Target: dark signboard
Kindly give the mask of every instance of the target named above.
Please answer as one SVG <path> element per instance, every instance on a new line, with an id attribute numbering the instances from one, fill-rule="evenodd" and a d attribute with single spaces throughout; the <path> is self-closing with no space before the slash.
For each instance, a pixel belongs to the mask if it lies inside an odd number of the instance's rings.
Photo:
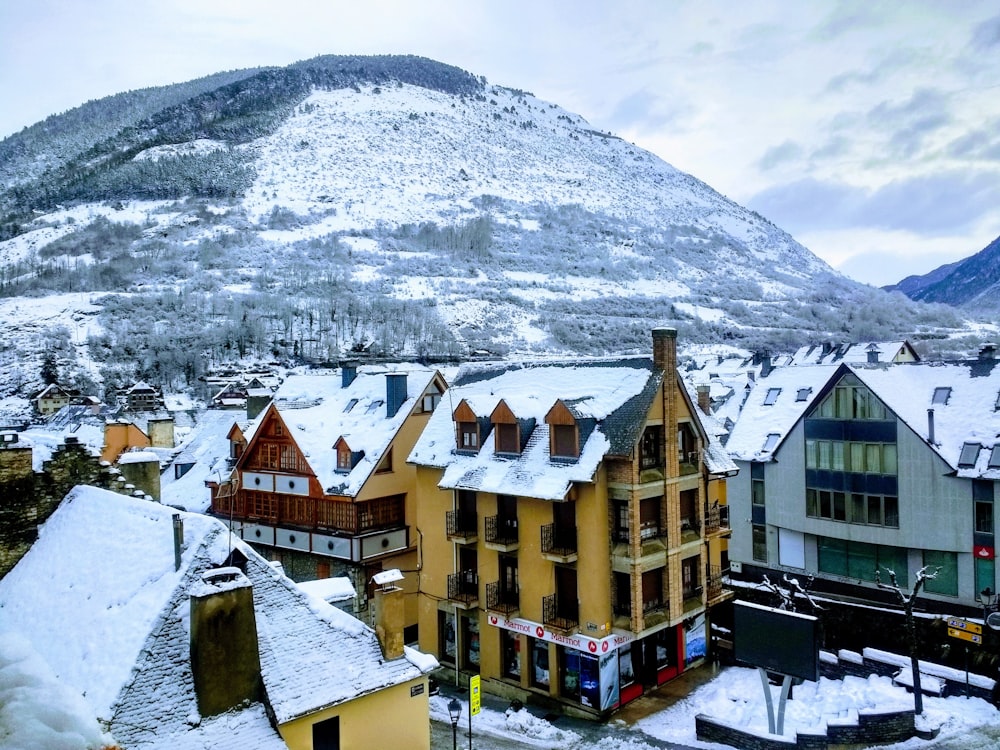
<path id="1" fill-rule="evenodd" d="M 819 634 L 817 618 L 745 602 L 737 601 L 734 605 L 734 653 L 736 660 L 750 666 L 761 667 L 765 670 L 817 682 L 819 675 Z"/>

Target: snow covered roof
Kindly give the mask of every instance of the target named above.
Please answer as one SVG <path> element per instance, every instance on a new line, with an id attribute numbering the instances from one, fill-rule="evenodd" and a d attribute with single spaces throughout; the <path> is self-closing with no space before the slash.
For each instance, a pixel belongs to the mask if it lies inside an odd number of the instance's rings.
<path id="1" fill-rule="evenodd" d="M 408 459 L 412 463 L 445 469 L 439 484 L 442 488 L 472 490 L 556 500 L 563 500 L 572 482 L 590 482 L 605 455 L 621 455 L 633 446 L 662 377 L 648 358 L 467 366 L 460 371 L 439 409 L 434 412 Z M 495 430 L 488 431 L 477 453 L 457 453 L 453 411 L 463 400 L 480 420 L 487 420 L 502 399 L 521 424 L 534 425 L 520 455 L 495 454 Z M 580 425 L 580 454 L 576 461 L 550 460 L 549 426 L 545 416 L 559 400 L 566 404 Z"/>
<path id="2" fill-rule="evenodd" d="M 384 662 L 375 631 L 353 617 L 306 594 L 240 540 L 231 538 L 223 523 L 202 515 L 182 513 L 184 536 L 181 568 L 174 570 L 172 508 L 83 486 L 74 489 L 41 529 L 37 543 L 0 584 L 0 629 L 24 636 L 63 683 L 85 698 L 95 716 L 110 723 L 111 734 L 125 747 L 284 747 L 259 703 L 203 722 L 198 714 L 189 656 L 189 594 L 203 572 L 226 562 L 231 545 L 246 558 L 246 576 L 252 584 L 263 684 L 267 702 L 279 723 L 421 676 L 421 671 L 408 657 Z M 226 737 L 205 736 L 220 722 Z"/>
<path id="3" fill-rule="evenodd" d="M 878 365 L 804 366 L 776 370 L 752 391 L 726 446 L 732 457 L 738 460 L 768 460 L 794 426 L 814 404 L 818 394 L 830 380 L 851 372 L 875 394 L 904 424 L 925 441 L 929 439 L 929 409 L 934 409 L 934 439 L 931 448 L 962 477 L 1000 480 L 1000 387 L 1000 360 L 970 360 L 957 362 L 922 362 Z"/>
<path id="4" fill-rule="evenodd" d="M 327 494 L 352 496 L 357 494 L 374 471 L 400 429 L 423 395 L 439 376 L 436 370 L 413 366 L 400 365 L 389 368 L 365 366 L 357 369 L 355 378 L 345 388 L 341 372 L 316 375 L 290 375 L 275 394 L 273 404 L 259 415 L 244 431 L 249 444 L 272 408 L 276 410 Z M 405 399 L 390 417 L 387 409 L 388 375 L 406 375 Z M 344 438 L 352 453 L 362 455 L 349 472 L 337 472 L 337 453 L 334 447 L 340 438 Z M 445 389 L 442 378 L 440 390 Z"/>
<path id="5" fill-rule="evenodd" d="M 829 343 L 805 346 L 797 350 L 789 363 L 794 365 L 809 364 L 863 364 L 868 362 L 870 352 L 877 353 L 879 362 L 908 361 L 920 359 L 907 340 L 887 342 L 871 342 L 836 344 Z"/>

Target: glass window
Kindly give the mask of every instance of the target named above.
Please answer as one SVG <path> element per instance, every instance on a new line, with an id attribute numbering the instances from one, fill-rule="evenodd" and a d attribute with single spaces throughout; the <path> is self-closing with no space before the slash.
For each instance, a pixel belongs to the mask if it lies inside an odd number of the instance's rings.
<path id="1" fill-rule="evenodd" d="M 975 558 L 975 576 L 976 584 L 975 589 L 977 593 L 988 587 L 993 591 L 997 591 L 997 584 L 995 578 L 995 559 L 987 559 Z"/>
<path id="2" fill-rule="evenodd" d="M 462 636 L 463 657 L 464 667 L 473 671 L 478 671 L 480 663 L 480 644 L 479 621 L 477 614 L 469 617 L 461 617 L 460 622 L 463 629 Z"/>
<path id="3" fill-rule="evenodd" d="M 832 447 L 830 441 L 819 441 L 818 447 L 819 449 L 819 469 L 830 469 L 832 466 Z"/>
<path id="4" fill-rule="evenodd" d="M 864 452 L 864 447 L 863 443 L 853 442 L 849 444 L 850 446 L 850 471 L 857 473 L 862 473 L 865 471 Z"/>
<path id="5" fill-rule="evenodd" d="M 982 446 L 977 443 L 964 443 L 958 462 L 959 467 L 967 468 L 975 466 L 980 450 Z"/>
<path id="6" fill-rule="evenodd" d="M 897 474 L 897 445 L 889 443 L 883 445 L 882 457 L 883 461 L 883 474 L 893 475 Z"/>
<path id="7" fill-rule="evenodd" d="M 934 404 L 939 404 L 943 405 L 948 403 L 952 389 L 949 387 L 937 387 L 934 391 L 932 402 Z"/>
<path id="8" fill-rule="evenodd" d="M 799 402 L 807 401 L 811 392 L 811 388 L 801 388 L 797 390 L 797 394 L 796 401 Z"/>
<path id="9" fill-rule="evenodd" d="M 556 424 L 551 426 L 552 432 L 552 442 L 551 447 L 552 455 L 563 457 L 576 457 L 579 452 L 577 442 L 576 429 L 575 425 L 564 425 Z"/>
<path id="10" fill-rule="evenodd" d="M 1000 444 L 996 444 L 992 449 L 989 460 L 988 464 L 988 468 L 993 469 L 1000 468 Z"/>
<path id="11" fill-rule="evenodd" d="M 766 405 L 774 405 L 777 399 L 780 394 L 781 390 L 780 388 L 769 388 L 765 397 L 763 404 Z"/>
<path id="12" fill-rule="evenodd" d="M 536 687 L 548 688 L 550 683 L 549 660 L 549 650 L 547 642 L 532 638 L 528 638 L 531 644 L 532 666 L 531 684 Z"/>
<path id="13" fill-rule="evenodd" d="M 769 433 L 766 438 L 765 442 L 762 449 L 763 451 L 768 452 L 773 451 L 778 444 L 780 437 L 779 433 Z"/>
<path id="14" fill-rule="evenodd" d="M 881 444 L 865 444 L 865 458 L 866 468 L 868 473 L 882 473 L 881 448 Z"/>
<path id="15" fill-rule="evenodd" d="M 993 515 L 993 502 L 975 502 L 975 532 L 992 534 L 994 530 Z"/>
<path id="16" fill-rule="evenodd" d="M 521 673 L 521 659 L 520 648 L 521 638 L 516 634 L 508 630 L 500 629 L 503 677 L 519 680 Z"/>
<path id="17" fill-rule="evenodd" d="M 850 522 L 855 523 L 867 523 L 867 512 L 864 494 L 855 493 L 851 495 L 851 501 Z"/>
<path id="18" fill-rule="evenodd" d="M 887 416 L 885 405 L 877 398 L 870 393 L 868 401 L 868 418 L 872 420 L 886 420 Z"/>
<path id="19" fill-rule="evenodd" d="M 600 707 L 599 668 L 599 658 L 586 653 L 581 653 L 580 660 L 581 704 L 592 707 Z"/>
<path id="20" fill-rule="evenodd" d="M 513 454 L 519 452 L 518 429 L 517 424 L 503 423 L 499 423 L 494 426 L 496 443 L 495 448 L 496 452 Z"/>
<path id="21" fill-rule="evenodd" d="M 928 550 L 923 552 L 923 566 L 937 569 L 936 577 L 926 579 L 925 588 L 927 592 L 954 596 L 958 596 L 958 583 L 957 556 L 955 552 L 935 551 Z"/>
<path id="22" fill-rule="evenodd" d="M 806 488 L 806 508 L 807 516 L 814 517 L 819 516 L 818 499 L 818 494 L 816 490 L 811 488 Z"/>
<path id="23" fill-rule="evenodd" d="M 847 544 L 845 540 L 823 537 L 818 537 L 818 567 L 821 572 L 846 577 L 848 568 L 847 561 Z"/>
<path id="24" fill-rule="evenodd" d="M 441 657 L 441 661 L 454 664 L 456 656 L 456 634 L 454 624 L 454 615 L 443 611 L 438 611 L 439 651 Z"/>
<path id="25" fill-rule="evenodd" d="M 834 442 L 832 445 L 832 469 L 836 471 L 845 471 L 845 444 L 842 442 Z"/>
<path id="26" fill-rule="evenodd" d="M 833 492 L 833 520 L 846 521 L 846 500 L 845 493 L 841 492 Z"/>
<path id="27" fill-rule="evenodd" d="M 868 543 L 848 542 L 848 576 L 854 578 L 866 581 L 874 581 L 876 568 L 878 564 L 877 547 Z"/>
<path id="28" fill-rule="evenodd" d="M 640 499 L 640 538 L 644 540 L 657 537 L 660 533 L 660 511 L 662 498 L 659 497 Z"/>
<path id="29" fill-rule="evenodd" d="M 766 527 L 761 524 L 756 524 L 752 526 L 752 544 L 753 560 L 760 562 L 767 562 L 767 554 Z"/>
<path id="30" fill-rule="evenodd" d="M 635 683 L 635 674 L 632 662 L 632 647 L 641 648 L 641 643 L 635 642 L 619 649 L 619 680 L 621 689 Z"/>
<path id="31" fill-rule="evenodd" d="M 753 479 L 751 482 L 751 487 L 752 501 L 753 505 L 761 506 L 765 505 L 765 484 L 763 480 Z"/>
<path id="32" fill-rule="evenodd" d="M 811 469 L 818 468 L 818 452 L 817 441 L 813 439 L 808 439 L 806 442 L 806 467 Z"/>
<path id="33" fill-rule="evenodd" d="M 868 496 L 868 518 L 867 523 L 874 525 L 882 525 L 882 506 L 881 497 L 877 496 Z"/>
<path id="34" fill-rule="evenodd" d="M 894 528 L 899 528 L 899 519 L 898 498 L 891 496 L 887 496 L 883 498 L 884 512 L 884 520 L 883 525 Z"/>
<path id="35" fill-rule="evenodd" d="M 908 584 L 908 550 L 904 548 L 891 547 L 879 545 L 877 549 L 878 558 L 881 575 L 883 581 L 888 580 L 888 570 L 895 571 L 897 582 L 905 588 Z"/>
<path id="36" fill-rule="evenodd" d="M 557 647 L 561 663 L 560 676 L 560 692 L 563 697 L 579 700 L 581 688 L 580 669 L 580 652 L 574 649 Z"/>

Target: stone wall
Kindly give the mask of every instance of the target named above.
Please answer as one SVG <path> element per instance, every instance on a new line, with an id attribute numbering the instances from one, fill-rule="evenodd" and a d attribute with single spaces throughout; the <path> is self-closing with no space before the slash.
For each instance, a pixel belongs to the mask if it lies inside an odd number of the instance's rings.
<path id="1" fill-rule="evenodd" d="M 882 713 L 859 714 L 857 724 L 840 723 L 828 726 L 826 735 L 800 733 L 793 738 L 767 734 L 758 734 L 741 730 L 704 715 L 696 715 L 696 736 L 701 741 L 722 743 L 745 750 L 787 750 L 794 748 L 805 750 L 823 750 L 849 745 L 860 745 L 864 746 L 902 742 L 916 735 L 913 710 L 905 710 Z"/>

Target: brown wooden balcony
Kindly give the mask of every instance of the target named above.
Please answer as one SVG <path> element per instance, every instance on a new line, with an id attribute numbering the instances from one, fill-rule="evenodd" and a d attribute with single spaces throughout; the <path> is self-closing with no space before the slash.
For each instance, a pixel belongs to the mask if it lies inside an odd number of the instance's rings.
<path id="1" fill-rule="evenodd" d="M 557 630 L 568 631 L 576 629 L 579 624 L 579 602 L 574 598 L 559 597 L 556 593 L 544 597 L 542 602 L 543 622 L 546 626 Z"/>
<path id="2" fill-rule="evenodd" d="M 560 526 L 554 523 L 541 526 L 541 553 L 548 559 L 556 562 L 565 563 L 575 562 L 577 558 L 577 531 L 575 527 Z"/>
<path id="3" fill-rule="evenodd" d="M 514 551 L 518 545 L 518 529 L 516 519 L 511 519 L 496 515 L 485 517 L 485 542 L 492 548 L 501 551 Z"/>
<path id="4" fill-rule="evenodd" d="M 462 543 L 473 543 L 477 541 L 478 537 L 478 518 L 477 514 L 465 512 L 458 510 L 454 510 L 446 512 L 446 523 L 447 535 L 449 539 Z"/>
<path id="5" fill-rule="evenodd" d="M 707 599 L 710 604 L 715 604 L 725 600 L 733 596 L 733 591 L 725 587 L 722 568 L 718 566 L 707 566 L 705 586 L 707 594 Z"/>
<path id="6" fill-rule="evenodd" d="M 365 502 L 357 502 L 287 495 L 279 493 L 240 490 L 230 495 L 216 494 L 212 499 L 211 513 L 218 517 L 273 525 L 308 529 L 325 533 L 356 535 L 405 527 L 405 504 L 403 495 L 380 498 Z"/>
<path id="7" fill-rule="evenodd" d="M 448 599 L 466 608 L 472 607 L 477 604 L 479 596 L 479 584 L 478 575 L 475 570 L 465 570 L 448 576 Z"/>
<path id="8" fill-rule="evenodd" d="M 730 519 L 730 509 L 728 505 L 721 505 L 715 503 L 705 508 L 705 534 L 725 534 L 731 532 Z"/>
<path id="9" fill-rule="evenodd" d="M 519 592 L 517 586 L 504 586 L 502 581 L 495 581 L 486 584 L 487 608 L 488 610 L 500 613 L 507 617 L 515 616 L 519 611 Z"/>

